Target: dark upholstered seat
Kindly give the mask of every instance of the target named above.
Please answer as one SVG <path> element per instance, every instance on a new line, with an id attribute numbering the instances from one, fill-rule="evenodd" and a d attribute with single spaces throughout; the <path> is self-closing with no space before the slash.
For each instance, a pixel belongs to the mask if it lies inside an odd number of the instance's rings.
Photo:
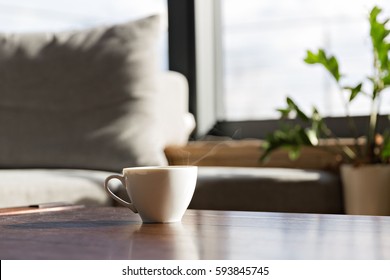
<path id="1" fill-rule="evenodd" d="M 235 167 L 200 167 L 199 170 L 197 186 L 189 208 L 196 209 L 229 210 L 264 211 L 310 213 L 331 213 L 339 214 L 343 213 L 343 205 L 342 192 L 340 180 L 338 175 L 327 171 L 318 171 L 297 169 L 277 168 L 257 168 Z"/>

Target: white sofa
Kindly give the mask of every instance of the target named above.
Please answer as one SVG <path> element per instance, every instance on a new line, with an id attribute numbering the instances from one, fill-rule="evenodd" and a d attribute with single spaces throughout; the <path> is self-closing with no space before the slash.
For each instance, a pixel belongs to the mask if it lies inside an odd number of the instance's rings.
<path id="1" fill-rule="evenodd" d="M 95 26 L 91 28 L 58 32 L 14 33 L 0 33 L 0 207 L 6 207 L 60 201 L 90 205 L 106 205 L 112 203 L 103 190 L 102 182 L 109 173 L 120 172 L 125 167 L 147 165 L 167 165 L 163 147 L 173 144 L 185 144 L 194 126 L 194 119 L 188 112 L 188 93 L 186 79 L 178 73 L 166 71 L 161 72 L 158 68 L 158 54 L 156 48 L 160 31 L 160 17 L 155 15 L 119 24 Z"/>
<path id="2" fill-rule="evenodd" d="M 90 206 L 112 205 L 114 203 L 105 192 L 103 186 L 104 179 L 114 172 L 108 171 L 86 169 L 54 168 L 38 168 L 24 168 L 0 169 L 0 207 L 7 207 L 56 202 L 80 203 Z M 161 73 L 159 89 L 160 93 L 158 102 L 159 120 L 162 129 L 159 134 L 163 142 L 163 146 L 172 145 L 185 145 L 191 132 L 194 129 L 195 123 L 193 116 L 188 112 L 188 94 L 187 83 L 184 77 L 180 73 L 169 71 Z M 112 187 L 120 192 L 122 191 L 114 184 Z"/>

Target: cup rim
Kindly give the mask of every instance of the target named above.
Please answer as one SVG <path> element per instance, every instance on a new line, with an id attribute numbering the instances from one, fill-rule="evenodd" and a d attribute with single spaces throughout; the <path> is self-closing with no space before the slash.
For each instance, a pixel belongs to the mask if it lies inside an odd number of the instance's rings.
<path id="1" fill-rule="evenodd" d="M 197 169 L 198 167 L 199 166 L 189 165 L 170 165 L 166 166 L 145 166 L 131 167 L 123 168 L 123 171 L 130 170 L 168 170 L 187 169 Z"/>

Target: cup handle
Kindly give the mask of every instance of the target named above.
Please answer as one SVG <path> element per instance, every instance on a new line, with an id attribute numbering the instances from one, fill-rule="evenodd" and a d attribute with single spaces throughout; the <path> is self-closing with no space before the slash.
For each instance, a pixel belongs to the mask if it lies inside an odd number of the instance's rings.
<path id="1" fill-rule="evenodd" d="M 122 182 L 122 186 L 126 188 L 125 178 L 123 176 L 119 175 L 111 175 L 107 177 L 104 184 L 105 189 L 110 196 L 117 201 L 117 202 L 133 211 L 134 213 L 138 213 L 137 209 L 135 207 L 132 203 L 127 202 L 120 198 L 112 192 L 108 185 L 108 184 L 111 179 L 117 179 Z"/>

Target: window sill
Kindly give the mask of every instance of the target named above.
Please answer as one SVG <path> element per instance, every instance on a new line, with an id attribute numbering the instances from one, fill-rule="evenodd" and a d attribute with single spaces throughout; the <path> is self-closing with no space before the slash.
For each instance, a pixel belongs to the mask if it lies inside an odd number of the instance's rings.
<path id="1" fill-rule="evenodd" d="M 265 163 L 260 162 L 259 159 L 262 153 L 262 140 L 230 140 L 226 141 L 196 141 L 190 142 L 185 146 L 171 146 L 166 148 L 165 152 L 170 165 L 187 165 L 210 166 L 226 166 L 249 167 L 273 167 L 294 168 L 317 169 L 337 171 L 340 162 L 337 155 L 331 153 L 323 149 L 308 147 L 303 147 L 299 158 L 294 161 L 290 160 L 286 151 L 280 150 L 273 153 L 269 160 Z M 320 145 L 324 148 L 332 148 L 336 147 L 335 141 L 328 140 Z M 352 145 L 352 140 L 347 139 L 342 140 L 343 144 Z"/>

